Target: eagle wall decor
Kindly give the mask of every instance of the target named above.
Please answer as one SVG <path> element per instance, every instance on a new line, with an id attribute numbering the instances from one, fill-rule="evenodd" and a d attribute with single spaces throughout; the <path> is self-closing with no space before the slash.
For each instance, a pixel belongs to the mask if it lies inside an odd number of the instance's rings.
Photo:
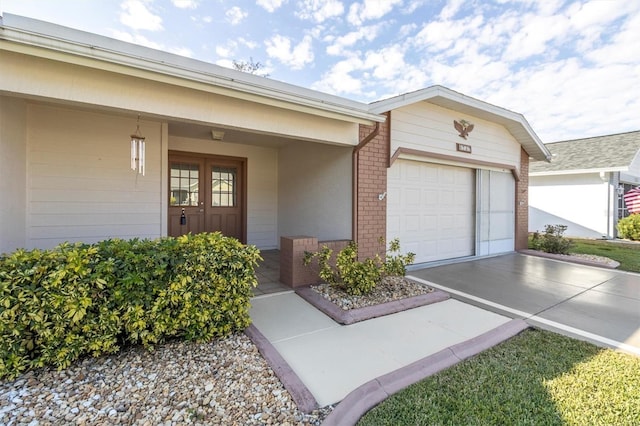
<path id="1" fill-rule="evenodd" d="M 469 133 L 473 130 L 474 126 L 473 124 L 463 119 L 462 118 L 459 122 L 456 120 L 453 121 L 455 129 L 459 132 L 459 137 L 460 137 L 466 140 L 468 136 Z"/>

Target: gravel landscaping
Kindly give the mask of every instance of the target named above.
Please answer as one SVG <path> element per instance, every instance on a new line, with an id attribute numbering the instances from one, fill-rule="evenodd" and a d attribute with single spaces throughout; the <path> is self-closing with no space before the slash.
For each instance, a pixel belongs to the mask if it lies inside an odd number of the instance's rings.
<path id="1" fill-rule="evenodd" d="M 344 310 L 358 309 L 366 307 L 426 294 L 433 292 L 433 289 L 418 283 L 409 280 L 404 277 L 390 276 L 383 279 L 373 290 L 370 294 L 357 296 L 348 294 L 339 288 L 328 284 L 313 285 L 310 288 L 324 297 Z"/>
<path id="2" fill-rule="evenodd" d="M 332 409 L 328 407 L 305 415 L 299 411 L 289 394 L 248 337 L 243 334 L 237 334 L 225 339 L 206 344 L 183 342 L 171 342 L 158 347 L 152 353 L 140 347 L 126 349 L 119 354 L 98 358 L 86 358 L 61 371 L 46 368 L 26 373 L 15 380 L 0 383 L 0 425 L 57 425 L 61 424 L 112 425 L 132 424 L 141 425 L 212 424 L 237 425 L 319 425 Z"/>

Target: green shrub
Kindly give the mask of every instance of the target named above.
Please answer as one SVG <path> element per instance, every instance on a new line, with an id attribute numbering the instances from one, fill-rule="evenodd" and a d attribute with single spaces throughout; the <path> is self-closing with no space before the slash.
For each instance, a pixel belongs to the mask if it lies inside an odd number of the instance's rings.
<path id="1" fill-rule="evenodd" d="M 410 252 L 404 255 L 400 254 L 400 243 L 398 237 L 389 243 L 389 248 L 386 255 L 386 259 L 383 265 L 383 274 L 387 276 L 406 276 L 406 266 L 413 263 L 415 259 L 415 254 Z"/>
<path id="2" fill-rule="evenodd" d="M 640 213 L 636 213 L 624 218 L 619 220 L 617 225 L 618 233 L 621 238 L 629 239 L 635 241 L 640 241 Z"/>
<path id="3" fill-rule="evenodd" d="M 254 268 L 260 258 L 258 250 L 252 246 L 244 246 L 236 240 L 214 233 L 153 240 L 108 240 L 93 245 L 64 243 L 51 250 L 22 250 L 0 257 L 0 378 L 14 377 L 26 370 L 47 365 L 64 368 L 81 356 L 88 354 L 95 356 L 116 352 L 124 345 L 140 343 L 150 348 L 170 337 L 204 341 L 246 328 L 250 322 L 248 311 L 252 288 L 257 285 Z"/>
<path id="4" fill-rule="evenodd" d="M 548 253 L 559 254 L 567 254 L 572 245 L 572 241 L 564 237 L 563 235 L 567 228 L 567 225 L 545 225 L 545 230 L 543 234 L 535 232 L 532 237 L 532 246 L 534 249 L 543 251 Z"/>
<path id="5" fill-rule="evenodd" d="M 406 275 L 406 265 L 412 263 L 415 257 L 412 252 L 405 255 L 394 254 L 400 250 L 399 239 L 394 239 L 390 244 L 390 248 L 383 263 L 378 255 L 373 258 L 369 258 L 359 261 L 357 243 L 351 242 L 336 255 L 334 268 L 332 261 L 333 250 L 324 245 L 320 251 L 313 253 L 305 252 L 304 264 L 309 265 L 313 258 L 317 258 L 320 269 L 319 274 L 320 278 L 327 283 L 338 287 L 351 295 L 360 295 L 369 293 L 384 276 L 397 275 L 402 276 Z"/>

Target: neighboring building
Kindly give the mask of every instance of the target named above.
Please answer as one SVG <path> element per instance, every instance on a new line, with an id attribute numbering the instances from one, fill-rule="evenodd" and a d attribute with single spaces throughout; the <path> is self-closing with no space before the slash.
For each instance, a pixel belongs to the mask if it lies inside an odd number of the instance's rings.
<path id="1" fill-rule="evenodd" d="M 513 251 L 527 246 L 527 193 L 529 158 L 545 161 L 550 156 L 523 116 L 438 86 L 392 98 L 369 105 L 218 66 L 31 19 L 5 14 L 0 30 L 0 192 L 0 253 L 20 248 L 49 248 L 63 241 L 95 242 L 107 238 L 153 237 L 217 230 L 263 249 L 282 248 L 282 256 L 297 256 L 301 245 L 288 238 L 286 251 L 282 246 L 282 237 L 311 236 L 322 241 L 357 240 L 364 256 L 383 251 L 380 238 L 400 237 L 403 248 L 417 253 L 417 263 Z M 145 175 L 131 169 L 131 134 L 145 136 Z"/>
<path id="2" fill-rule="evenodd" d="M 552 155 L 551 163 L 536 162 L 530 165 L 529 199 L 529 231 L 543 231 L 546 224 L 562 224 L 567 226 L 566 236 L 593 238 L 615 238 L 617 235 L 616 222 L 629 214 L 624 204 L 623 195 L 632 188 L 640 184 L 640 131 L 550 143 L 546 145 Z"/>

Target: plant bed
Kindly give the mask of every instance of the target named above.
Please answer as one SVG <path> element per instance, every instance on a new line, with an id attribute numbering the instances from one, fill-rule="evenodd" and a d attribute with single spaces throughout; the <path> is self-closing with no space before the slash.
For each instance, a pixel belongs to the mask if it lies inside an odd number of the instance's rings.
<path id="1" fill-rule="evenodd" d="M 406 310 L 446 300 L 451 296 L 445 292 L 422 285 L 404 277 L 391 276 L 383 278 L 379 284 L 369 293 L 365 295 L 350 295 L 338 287 L 327 284 L 321 284 L 296 289 L 296 293 L 324 313 L 340 324 L 347 325 L 366 320 L 399 312 Z"/>
<path id="2" fill-rule="evenodd" d="M 576 253 L 564 254 L 547 253 L 542 251 L 536 250 L 528 249 L 519 251 L 524 254 L 547 258 L 591 266 L 601 267 L 611 269 L 617 269 L 620 263 L 612 259 L 602 256 Z"/>

